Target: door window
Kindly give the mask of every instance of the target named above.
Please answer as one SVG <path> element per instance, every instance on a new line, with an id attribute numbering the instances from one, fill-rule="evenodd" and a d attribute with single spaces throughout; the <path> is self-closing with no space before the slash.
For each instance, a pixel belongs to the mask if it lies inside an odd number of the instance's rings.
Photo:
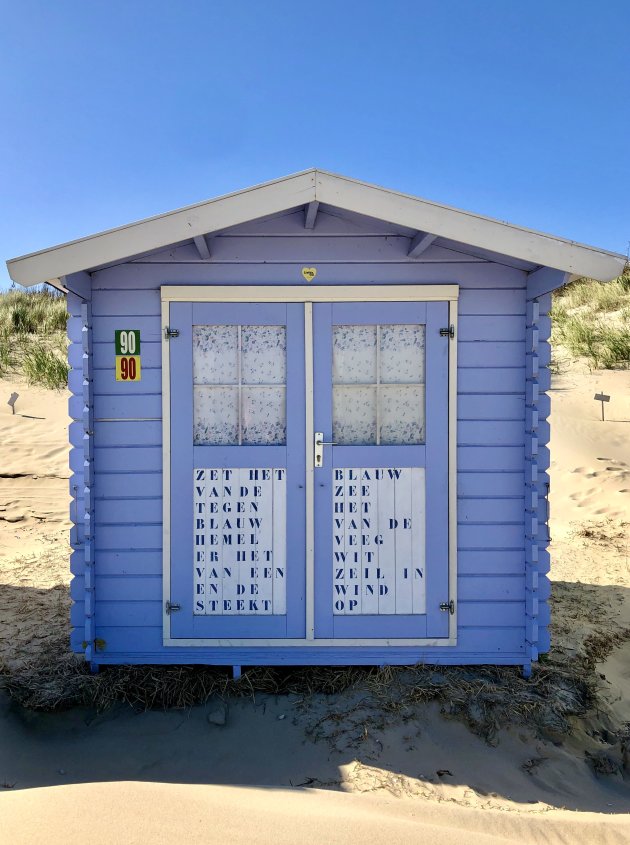
<path id="1" fill-rule="evenodd" d="M 425 443 L 425 326 L 416 324 L 378 324 L 374 325 L 337 325 L 333 327 L 333 440 L 340 445 L 411 445 Z"/>
<path id="2" fill-rule="evenodd" d="M 224 325 L 194 325 L 193 329 L 194 445 L 286 445 L 286 326 Z"/>

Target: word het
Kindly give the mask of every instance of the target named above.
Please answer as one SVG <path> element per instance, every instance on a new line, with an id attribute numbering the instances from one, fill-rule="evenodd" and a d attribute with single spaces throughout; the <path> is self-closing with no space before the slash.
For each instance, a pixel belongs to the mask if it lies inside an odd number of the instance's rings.
<path id="1" fill-rule="evenodd" d="M 217 469 L 199 468 L 194 470 L 193 519 L 193 610 L 195 615 L 284 615 L 286 611 L 286 470 L 270 468 L 245 468 Z"/>
<path id="2" fill-rule="evenodd" d="M 140 330 L 115 330 L 115 343 L 116 381 L 126 381 L 135 382 L 141 380 L 140 334 Z"/>
<path id="3" fill-rule="evenodd" d="M 332 524 L 333 614 L 340 615 L 424 614 L 426 610 L 425 567 L 425 474 L 423 468 L 338 468 L 333 470 Z"/>

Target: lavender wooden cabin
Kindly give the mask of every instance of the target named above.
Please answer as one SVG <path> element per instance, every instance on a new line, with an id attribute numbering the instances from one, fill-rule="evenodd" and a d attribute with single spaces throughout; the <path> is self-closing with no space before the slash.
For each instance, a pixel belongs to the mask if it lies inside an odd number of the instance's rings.
<path id="1" fill-rule="evenodd" d="M 27 286 L 45 281 L 67 292 L 69 315 L 72 559 L 72 647 L 94 666 L 119 663 L 298 664 L 516 664 L 527 673 L 539 654 L 548 650 L 549 330 L 550 292 L 580 274 L 607 281 L 622 272 L 623 257 L 323 172 L 309 171 L 8 262 L 12 279 Z"/>

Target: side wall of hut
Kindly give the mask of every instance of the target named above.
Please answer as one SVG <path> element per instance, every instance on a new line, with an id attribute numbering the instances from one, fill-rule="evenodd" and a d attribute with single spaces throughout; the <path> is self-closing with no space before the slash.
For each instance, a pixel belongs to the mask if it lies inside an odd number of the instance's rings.
<path id="1" fill-rule="evenodd" d="M 321 654 L 243 649 L 229 653 L 210 648 L 175 648 L 162 645 L 162 403 L 160 285 L 300 284 L 302 266 L 317 266 L 317 284 L 460 284 L 458 344 L 458 516 L 458 642 L 454 648 L 343 650 L 330 657 L 330 662 L 461 662 L 526 664 L 548 648 L 548 572 L 546 509 L 549 361 L 547 301 L 527 302 L 527 272 L 500 263 L 437 246 L 430 247 L 418 261 L 406 258 L 409 240 L 377 222 L 369 229 L 321 212 L 314 233 L 305 231 L 301 211 L 265 222 L 248 224 L 211 240 L 211 259 L 204 262 L 191 244 L 93 273 L 88 303 L 69 294 L 71 457 L 72 535 L 72 647 L 96 662 L 194 662 L 239 663 L 326 662 Z M 142 380 L 133 384 L 115 381 L 114 330 L 140 329 L 142 346 Z"/>

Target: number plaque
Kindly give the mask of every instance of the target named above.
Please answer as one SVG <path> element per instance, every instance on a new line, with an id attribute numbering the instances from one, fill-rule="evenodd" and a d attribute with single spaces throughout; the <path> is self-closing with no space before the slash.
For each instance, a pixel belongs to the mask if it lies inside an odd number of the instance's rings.
<path id="1" fill-rule="evenodd" d="M 116 381 L 131 382 L 140 381 L 141 377 L 140 336 L 140 330 L 115 330 L 115 337 L 116 365 Z"/>

